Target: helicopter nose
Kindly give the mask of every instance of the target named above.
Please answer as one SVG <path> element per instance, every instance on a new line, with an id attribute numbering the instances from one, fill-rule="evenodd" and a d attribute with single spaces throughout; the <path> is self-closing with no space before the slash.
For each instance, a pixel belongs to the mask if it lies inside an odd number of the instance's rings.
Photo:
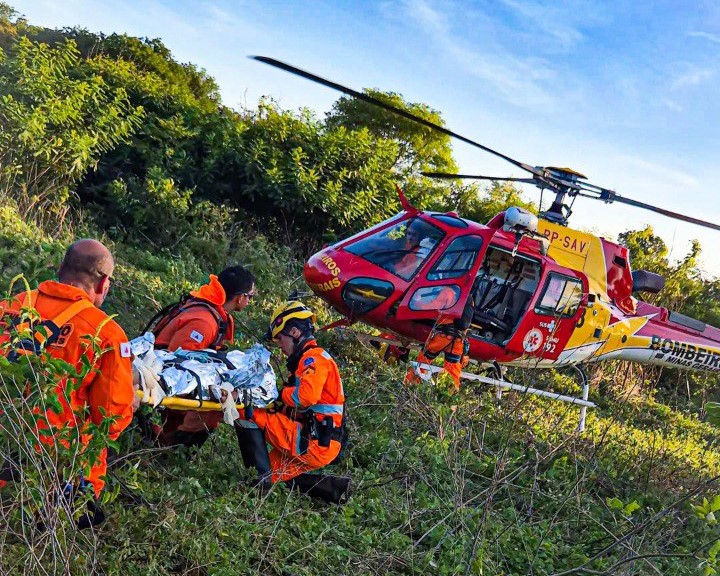
<path id="1" fill-rule="evenodd" d="M 303 273 L 307 284 L 317 295 L 323 295 L 339 287 L 341 283 L 339 277 L 341 270 L 339 266 L 331 255 L 321 252 L 314 255 L 306 262 Z"/>

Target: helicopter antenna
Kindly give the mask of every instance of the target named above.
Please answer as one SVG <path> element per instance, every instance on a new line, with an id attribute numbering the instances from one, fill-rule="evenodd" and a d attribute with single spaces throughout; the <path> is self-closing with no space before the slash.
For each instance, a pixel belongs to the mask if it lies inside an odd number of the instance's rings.
<path id="1" fill-rule="evenodd" d="M 465 178 L 481 180 L 491 180 L 521 182 L 535 185 L 543 192 L 546 188 L 555 194 L 555 198 L 548 210 L 540 213 L 540 217 L 565 225 L 572 211 L 571 207 L 577 195 L 610 203 L 617 202 L 654 212 L 675 219 L 720 231 L 720 225 L 693 217 L 688 216 L 623 196 L 612 190 L 584 182 L 585 176 L 569 168 L 533 166 L 524 163 L 440 125 L 429 121 L 408 111 L 382 101 L 367 94 L 342 85 L 278 60 L 263 56 L 250 56 L 252 59 L 307 79 L 371 104 L 466 143 L 502 159 L 530 174 L 530 178 L 508 178 L 479 175 L 453 174 L 432 172 L 422 173 L 429 177 L 450 179 Z M 564 201 L 568 195 L 572 199 L 569 207 Z"/>

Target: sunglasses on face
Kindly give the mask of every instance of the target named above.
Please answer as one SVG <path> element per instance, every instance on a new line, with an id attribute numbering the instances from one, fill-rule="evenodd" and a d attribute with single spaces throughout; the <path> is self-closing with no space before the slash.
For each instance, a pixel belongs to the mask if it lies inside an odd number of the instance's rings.
<path id="1" fill-rule="evenodd" d="M 115 279 L 112 275 L 97 271 L 96 273 L 100 278 L 100 280 L 105 279 L 107 279 L 108 283 L 109 284 L 114 283 Z"/>
<path id="2" fill-rule="evenodd" d="M 242 296 L 246 296 L 249 300 L 253 299 L 256 294 L 254 291 L 252 292 L 244 292 L 239 294 Z"/>

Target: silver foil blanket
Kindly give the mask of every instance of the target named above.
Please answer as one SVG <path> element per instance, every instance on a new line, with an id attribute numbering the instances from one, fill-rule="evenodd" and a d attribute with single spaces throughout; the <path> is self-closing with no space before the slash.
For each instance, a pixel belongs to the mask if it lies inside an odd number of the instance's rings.
<path id="1" fill-rule="evenodd" d="M 220 386 L 229 384 L 239 392 L 237 401 L 263 408 L 278 397 L 275 374 L 270 363 L 271 353 L 259 343 L 248 350 L 234 350 L 227 352 L 217 352 L 209 349 L 190 351 L 180 349 L 170 352 L 166 350 L 156 349 L 155 354 L 164 365 L 160 373 L 162 388 L 168 396 L 186 396 L 206 400 L 219 401 L 219 390 Z M 155 346 L 154 335 L 148 332 L 130 342 L 134 356 L 142 357 Z"/>

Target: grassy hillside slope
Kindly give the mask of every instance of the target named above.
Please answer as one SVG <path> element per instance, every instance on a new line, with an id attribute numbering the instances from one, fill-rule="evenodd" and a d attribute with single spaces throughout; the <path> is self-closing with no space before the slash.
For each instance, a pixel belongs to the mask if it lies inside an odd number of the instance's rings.
<path id="1" fill-rule="evenodd" d="M 383 365 L 369 348 L 352 339 L 324 333 L 320 339 L 338 361 L 347 393 L 351 445 L 348 456 L 334 471 L 353 477 L 355 492 L 345 506 L 327 506 L 289 492 L 283 484 L 262 495 L 247 485 L 253 474 L 243 468 L 233 431 L 224 425 L 198 453 L 159 450 L 145 442 L 137 425 L 126 431 L 111 462 L 105 507 L 110 517 L 97 533 L 65 531 L 57 539 L 30 530 L 37 509 L 21 509 L 23 484 L 0 489 L 0 574 L 279 575 L 481 574 L 486 575 L 654 574 L 671 575 L 717 574 L 720 532 L 714 513 L 720 511 L 720 432 L 704 420 L 706 401 L 718 393 L 717 378 L 610 363 L 593 368 L 591 398 L 599 407 L 589 412 L 586 433 L 577 434 L 578 409 L 513 393 L 497 399 L 493 390 L 467 385 L 456 396 L 439 386 L 403 387 L 404 368 Z M 393 183 L 400 184 L 417 207 L 452 210 L 482 223 L 504 208 L 524 202 L 515 187 L 495 183 L 487 190 L 457 182 L 433 182 L 419 172 L 454 167 L 449 140 L 341 99 L 323 121 L 308 110 L 286 111 L 267 99 L 254 110 L 237 111 L 222 105 L 214 80 L 196 66 L 177 62 L 161 41 L 32 26 L 0 0 L 0 290 L 20 273 L 33 284 L 54 276 L 67 243 L 82 235 L 100 238 L 116 253 L 118 265 L 107 307 L 133 337 L 156 311 L 231 262 L 247 264 L 256 275 L 259 295 L 242 315 L 237 345 L 245 348 L 264 332 L 270 311 L 294 289 L 303 289 L 302 262 L 320 243 L 357 232 L 399 209 Z M 669 262 L 666 244 L 648 227 L 621 235 L 632 254 L 633 266 L 665 275 L 668 285 L 653 301 L 717 325 L 720 316 L 720 281 L 704 278 L 696 267 L 699 243 L 679 262 Z M 570 373 L 513 370 L 507 376 L 518 383 L 570 393 L 580 392 Z M 442 123 L 441 113 L 387 93 L 394 103 Z M 317 300 L 309 299 L 323 325 L 335 318 Z M 0 429 L 0 450 L 20 439 Z M 146 418 L 159 417 L 143 407 Z"/>
<path id="2" fill-rule="evenodd" d="M 509 393 L 498 401 L 491 390 L 466 386 L 458 396 L 428 385 L 409 390 L 401 385 L 403 369 L 381 365 L 371 351 L 354 341 L 326 335 L 323 342 L 338 360 L 347 390 L 352 444 L 349 457 L 334 470 L 352 476 L 356 490 L 346 506 L 327 506 L 290 493 L 283 485 L 261 495 L 244 484 L 253 474 L 243 469 L 233 432 L 225 425 L 189 462 L 182 453 L 156 451 L 143 444 L 137 428 L 124 435 L 119 457 L 110 468 L 109 492 L 117 497 L 105 506 L 111 517 L 98 533 L 84 535 L 70 547 L 74 556 L 68 573 L 224 575 L 237 574 L 301 575 L 334 574 L 642 574 L 691 575 L 708 567 L 698 567 L 718 534 L 717 526 L 695 515 L 690 505 L 720 493 L 712 479 L 720 475 L 719 430 L 687 412 L 673 411 L 653 399 L 651 388 L 639 381 L 620 387 L 625 366 L 605 366 L 603 380 L 595 380 L 592 398 L 600 407 L 589 413 L 587 432 L 576 435 L 577 409 Z M 115 243 L 119 265 L 108 307 L 132 336 L 155 309 L 203 279 L 209 269 L 187 251 L 159 253 Z M 218 245 L 216 255 L 249 264 L 258 277 L 259 296 L 241 319 L 248 329 L 238 343 L 247 345 L 263 331 L 269 311 L 299 283 L 301 264 L 288 250 L 271 244 L 260 236 L 232 238 L 234 249 Z M 37 280 L 52 276 L 68 238 L 53 240 L 23 221 L 9 204 L 0 210 L 0 279 L 4 285 L 19 271 Z M 0 574 L 21 574 L 31 555 L 42 554 L 42 537 L 30 545 L 5 533 L 0 556 Z M 540 371 L 511 373 L 516 382 L 567 391 L 576 386 L 568 376 Z M 320 321 L 328 322 L 328 313 L 320 308 Z"/>

